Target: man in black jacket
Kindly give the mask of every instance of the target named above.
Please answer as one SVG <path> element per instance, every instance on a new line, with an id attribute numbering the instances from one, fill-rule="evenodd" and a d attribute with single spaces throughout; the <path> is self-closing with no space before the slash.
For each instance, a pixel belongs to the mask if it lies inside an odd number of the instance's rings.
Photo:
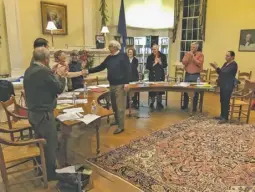
<path id="1" fill-rule="evenodd" d="M 55 171 L 56 167 L 56 153 L 58 141 L 57 140 L 57 131 L 55 119 L 53 113 L 57 103 L 56 100 L 57 95 L 61 93 L 63 86 L 55 77 L 52 73 L 49 67 L 50 55 L 49 51 L 44 46 L 39 48 L 35 48 L 33 55 L 34 61 L 32 65 L 25 71 L 24 80 L 25 99 L 27 104 L 29 121 L 33 128 L 35 132 L 36 138 L 44 138 L 47 142 L 44 148 L 45 154 L 47 173 L 48 180 L 56 180 L 56 175 Z M 62 71 L 63 74 L 66 71 Z M 61 71 L 58 72 L 61 73 Z"/>
<path id="2" fill-rule="evenodd" d="M 120 53 L 120 51 L 121 47 L 119 42 L 114 40 L 109 43 L 109 49 L 111 53 L 111 55 L 107 56 L 105 60 L 98 66 L 94 68 L 89 69 L 88 72 L 90 73 L 94 73 L 102 71 L 107 68 L 107 76 L 110 86 L 110 91 L 112 107 L 114 112 L 115 118 L 115 122 L 110 125 L 114 126 L 112 125 L 118 125 L 118 127 L 114 132 L 114 134 L 118 134 L 124 131 L 125 118 L 126 100 L 126 93 L 124 89 L 124 85 L 129 83 L 129 73 L 130 69 L 128 56 L 124 53 Z"/>
<path id="3" fill-rule="evenodd" d="M 152 47 L 152 54 L 148 56 L 146 65 L 146 69 L 150 70 L 149 71 L 149 81 L 164 81 L 165 79 L 165 71 L 164 71 L 167 66 L 167 60 L 165 55 L 159 51 L 159 46 L 156 44 L 155 43 Z M 164 108 L 162 104 L 162 95 L 165 93 L 163 92 L 154 93 L 156 92 L 150 92 L 149 94 L 151 102 L 150 104 L 150 108 L 152 108 L 154 107 L 155 97 L 157 97 L 157 108 L 160 109 Z"/>
<path id="4" fill-rule="evenodd" d="M 235 52 L 233 51 L 228 51 L 225 57 L 226 61 L 220 69 L 216 63 L 210 63 L 211 66 L 216 70 L 219 75 L 218 82 L 218 84 L 220 88 L 220 95 L 221 109 L 221 113 L 220 117 L 216 117 L 216 119 L 220 120 L 219 122 L 220 124 L 225 123 L 228 121 L 230 102 L 231 97 L 235 84 L 235 77 L 238 69 L 238 65 L 235 60 Z"/>

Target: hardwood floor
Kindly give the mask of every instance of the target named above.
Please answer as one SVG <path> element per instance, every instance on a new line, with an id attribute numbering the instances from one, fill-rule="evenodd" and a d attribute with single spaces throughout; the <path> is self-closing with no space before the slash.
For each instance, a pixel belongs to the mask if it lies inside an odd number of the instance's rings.
<path id="1" fill-rule="evenodd" d="M 101 145 L 101 152 L 106 152 L 122 145 L 124 145 L 135 139 L 145 136 L 153 132 L 167 127 L 170 125 L 178 122 L 189 117 L 189 114 L 185 111 L 180 110 L 180 93 L 169 93 L 168 108 L 161 111 L 150 112 L 149 107 L 141 107 L 139 116 L 142 118 L 131 117 L 127 117 L 125 125 L 126 127 L 125 132 L 119 135 L 113 135 L 114 127 L 110 128 L 105 118 L 102 122 L 100 131 Z M 126 182 L 96 167 L 93 167 L 93 188 L 90 192 L 135 192 L 139 190 Z M 81 163 L 87 157 L 95 155 L 95 146 L 96 142 L 95 137 L 95 133 L 93 129 L 89 129 L 80 133 L 78 129 L 72 136 L 69 146 L 74 152 L 70 155 L 73 161 Z M 204 99 L 204 112 L 210 116 L 215 116 L 219 114 L 220 109 L 219 96 L 213 93 L 206 93 Z M 20 186 L 18 191 L 31 191 L 46 192 L 55 191 L 55 184 L 53 181 L 50 185 L 48 190 L 43 190 L 40 185 L 36 187 L 31 183 L 28 185 Z M 147 93 L 142 93 L 141 100 L 142 105 L 147 105 Z M 250 123 L 255 123 L 255 115 L 252 111 Z M 0 186 L 0 191 L 4 191 L 1 185 Z M 17 190 L 16 186 L 13 191 Z M 134 110 L 132 114 L 136 114 Z"/>

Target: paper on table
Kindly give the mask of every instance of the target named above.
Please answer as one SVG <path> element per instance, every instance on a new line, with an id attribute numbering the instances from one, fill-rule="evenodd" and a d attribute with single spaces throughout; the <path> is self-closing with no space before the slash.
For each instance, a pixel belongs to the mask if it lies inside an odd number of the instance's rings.
<path id="1" fill-rule="evenodd" d="M 109 86 L 109 84 L 100 84 L 102 85 L 98 85 L 98 87 L 103 88 L 108 88 Z"/>
<path id="2" fill-rule="evenodd" d="M 83 104 L 88 102 L 87 99 L 76 99 L 75 102 L 77 104 Z"/>
<path id="3" fill-rule="evenodd" d="M 74 108 L 64 109 L 63 112 L 66 113 L 75 113 L 84 112 L 83 108 L 79 107 L 80 108 Z"/>
<path id="4" fill-rule="evenodd" d="M 57 97 L 60 98 L 72 98 L 73 97 L 73 93 L 77 96 L 78 95 L 80 94 L 78 92 L 65 92 L 61 94 Z"/>
<path id="5" fill-rule="evenodd" d="M 55 170 L 57 174 L 58 173 L 76 173 L 75 166 L 68 166 L 70 167 L 66 167 L 61 169 L 57 169 Z"/>
<path id="6" fill-rule="evenodd" d="M 92 114 L 88 114 L 86 115 L 82 118 L 76 120 L 84 122 L 86 124 L 88 124 L 99 118 L 100 118 L 100 116 Z"/>
<path id="7" fill-rule="evenodd" d="M 70 120 L 75 120 L 79 119 L 82 115 L 78 113 L 63 113 L 65 114 L 58 115 L 57 118 L 58 119 L 62 122 Z"/>
<path id="8" fill-rule="evenodd" d="M 56 109 L 60 109 L 59 110 L 63 109 L 74 106 L 71 104 L 58 104 L 56 107 Z"/>
<path id="9" fill-rule="evenodd" d="M 179 83 L 181 84 L 175 84 L 174 86 L 186 87 L 190 86 L 190 83 L 184 82 Z"/>
<path id="10" fill-rule="evenodd" d="M 57 100 L 57 104 L 72 104 L 74 102 L 71 100 Z"/>
<path id="11" fill-rule="evenodd" d="M 75 92 L 84 92 L 84 88 L 80 88 L 75 90 L 73 91 Z"/>
<path id="12" fill-rule="evenodd" d="M 88 86 L 89 89 L 94 89 L 98 88 L 98 86 Z"/>

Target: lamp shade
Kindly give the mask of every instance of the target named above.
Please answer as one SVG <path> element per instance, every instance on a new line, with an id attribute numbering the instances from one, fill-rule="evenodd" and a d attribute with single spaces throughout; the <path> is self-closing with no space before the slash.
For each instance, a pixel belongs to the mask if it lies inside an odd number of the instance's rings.
<path id="1" fill-rule="evenodd" d="M 53 21 L 49 21 L 47 25 L 46 30 L 57 30 L 57 28 L 54 23 Z"/>
<path id="2" fill-rule="evenodd" d="M 107 26 L 103 26 L 101 32 L 102 33 L 109 33 L 108 27 Z"/>

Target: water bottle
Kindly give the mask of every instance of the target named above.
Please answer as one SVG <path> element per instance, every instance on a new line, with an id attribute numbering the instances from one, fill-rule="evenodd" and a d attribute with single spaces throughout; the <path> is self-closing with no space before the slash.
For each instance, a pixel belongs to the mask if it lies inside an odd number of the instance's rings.
<path id="1" fill-rule="evenodd" d="M 84 83 L 84 98 L 87 98 L 88 96 L 88 94 L 87 83 Z"/>
<path id="2" fill-rule="evenodd" d="M 96 114 L 97 110 L 97 108 L 95 100 L 93 100 L 91 106 L 91 114 Z"/>
<path id="3" fill-rule="evenodd" d="M 77 104 L 76 103 L 76 96 L 74 91 L 72 94 L 73 105 Z"/>
<path id="4" fill-rule="evenodd" d="M 200 77 L 198 77 L 197 80 L 197 85 L 200 85 Z"/>

